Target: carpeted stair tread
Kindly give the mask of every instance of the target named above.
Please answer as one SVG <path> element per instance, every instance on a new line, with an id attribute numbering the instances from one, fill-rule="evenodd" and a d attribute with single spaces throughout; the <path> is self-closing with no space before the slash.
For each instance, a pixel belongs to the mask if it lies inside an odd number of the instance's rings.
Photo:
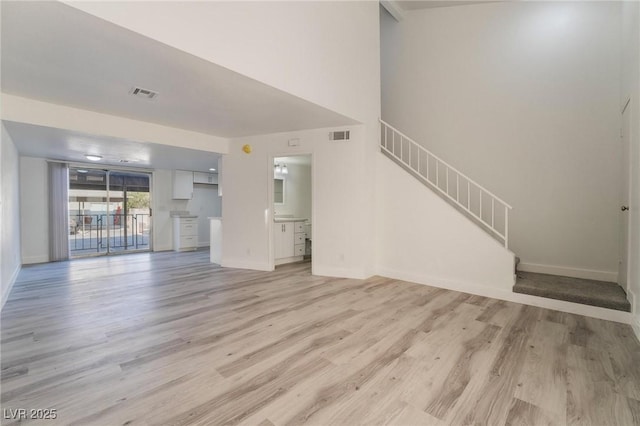
<path id="1" fill-rule="evenodd" d="M 630 312 L 630 304 L 626 297 L 625 291 L 615 283 L 543 274 L 518 271 L 516 283 L 513 288 L 514 292 L 583 304 Z"/>

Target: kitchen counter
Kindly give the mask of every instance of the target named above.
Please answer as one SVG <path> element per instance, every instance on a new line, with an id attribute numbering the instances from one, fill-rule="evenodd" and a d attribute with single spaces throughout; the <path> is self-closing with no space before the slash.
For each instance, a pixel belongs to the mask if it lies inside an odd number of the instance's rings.
<path id="1" fill-rule="evenodd" d="M 276 223 L 291 222 L 304 222 L 308 220 L 309 219 L 303 218 L 274 218 L 274 222 Z"/>
<path id="2" fill-rule="evenodd" d="M 198 216 L 192 214 L 188 211 L 184 211 L 174 210 L 175 211 L 170 211 L 170 217 L 173 218 L 198 218 Z"/>

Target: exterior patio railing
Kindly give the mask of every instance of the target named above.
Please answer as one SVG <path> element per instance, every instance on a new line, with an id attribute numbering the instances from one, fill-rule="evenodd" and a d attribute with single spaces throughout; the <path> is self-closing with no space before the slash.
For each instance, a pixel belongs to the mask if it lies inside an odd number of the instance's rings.
<path id="1" fill-rule="evenodd" d="M 71 254 L 76 256 L 83 253 L 100 253 L 108 251 L 139 250 L 149 249 L 149 229 L 150 221 L 149 214 L 137 213 L 135 214 L 76 214 L 70 216 L 69 225 L 69 241 Z M 107 231 L 107 222 L 109 226 Z"/>

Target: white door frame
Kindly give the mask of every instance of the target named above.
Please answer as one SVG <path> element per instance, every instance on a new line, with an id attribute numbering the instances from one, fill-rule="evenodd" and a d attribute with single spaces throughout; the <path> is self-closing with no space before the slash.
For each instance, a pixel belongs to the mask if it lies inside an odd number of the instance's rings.
<path id="1" fill-rule="evenodd" d="M 315 241 L 315 236 L 316 228 L 313 224 L 316 216 L 316 171 L 315 156 L 313 151 L 301 151 L 296 153 L 288 152 L 271 153 L 268 157 L 269 167 L 267 167 L 268 183 L 268 207 L 265 212 L 265 219 L 267 223 L 268 233 L 268 264 L 271 271 L 275 270 L 275 249 L 274 245 L 275 239 L 273 230 L 274 218 L 274 188 L 273 184 L 274 174 L 274 164 L 275 158 L 284 157 L 311 156 L 311 189 L 312 193 L 311 202 L 311 213 L 312 233 L 312 241 Z M 314 272 L 314 257 L 312 254 L 311 258 L 312 270 L 312 275 Z"/>
<path id="2" fill-rule="evenodd" d="M 621 129 L 620 133 L 621 143 L 623 144 L 622 151 L 623 156 L 622 161 L 628 163 L 623 166 L 623 172 L 627 173 L 622 177 L 623 181 L 623 190 L 626 185 L 626 194 L 622 194 L 625 199 L 621 200 L 620 209 L 624 204 L 629 209 L 632 196 L 631 192 L 632 186 L 631 180 L 632 164 L 632 160 L 631 156 L 632 152 L 631 141 L 629 132 L 631 124 L 629 115 L 627 115 L 629 122 L 629 128 L 625 129 L 624 121 L 625 113 L 631 114 L 631 98 L 628 98 L 621 112 Z M 630 268 L 629 255 L 631 248 L 631 216 L 630 209 L 619 213 L 621 215 L 620 224 L 620 236 L 626 240 L 626 246 L 621 250 L 625 251 L 619 254 L 618 284 L 621 285 L 627 294 L 627 298 L 629 298 L 628 289 L 629 285 Z M 622 227 L 626 220 L 626 228 Z M 625 159 L 625 151 L 627 154 Z"/>

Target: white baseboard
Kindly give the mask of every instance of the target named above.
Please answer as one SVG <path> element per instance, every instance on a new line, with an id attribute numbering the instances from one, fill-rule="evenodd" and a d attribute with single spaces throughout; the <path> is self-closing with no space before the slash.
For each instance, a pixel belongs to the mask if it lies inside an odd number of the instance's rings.
<path id="1" fill-rule="evenodd" d="M 631 305 L 631 312 L 633 313 L 631 325 L 637 339 L 640 343 L 640 307 L 636 306 L 637 299 L 635 293 L 631 289 L 627 289 L 627 293 L 628 299 Z"/>
<path id="2" fill-rule="evenodd" d="M 518 271 L 555 275 L 578 278 L 612 282 L 617 282 L 618 278 L 618 272 L 593 270 L 567 267 L 521 262 L 518 266 Z"/>
<path id="3" fill-rule="evenodd" d="M 631 313 L 570 302 L 517 293 L 512 292 L 511 286 L 507 288 L 492 287 L 476 283 L 458 282 L 434 277 L 422 276 L 382 268 L 378 270 L 378 274 L 382 276 L 405 281 L 477 295 L 518 303 L 575 314 L 606 320 L 628 324 L 633 324 L 634 319 Z"/>
<path id="4" fill-rule="evenodd" d="M 40 256 L 36 256 L 24 257 L 22 259 L 22 264 L 25 265 L 31 264 L 46 263 L 50 262 L 49 256 L 47 255 L 38 255 Z"/>
<path id="5" fill-rule="evenodd" d="M 298 262 L 302 261 L 304 258 L 304 256 L 292 256 L 294 257 L 275 259 L 274 263 L 276 266 L 289 263 Z"/>
<path id="6" fill-rule="evenodd" d="M 155 252 L 172 251 L 173 249 L 172 245 L 163 245 L 165 246 L 159 245 L 155 245 L 154 243 L 153 252 Z"/>
<path id="7" fill-rule="evenodd" d="M 313 275 L 321 276 L 342 278 L 359 279 L 366 279 L 371 277 L 362 271 L 349 268 L 345 268 L 328 266 L 316 265 L 314 264 L 312 267 L 312 271 Z"/>
<path id="8" fill-rule="evenodd" d="M 10 278 L 5 291 L 1 296 L 1 300 L 0 309 L 0 312 L 4 306 L 15 283 L 18 275 L 21 269 L 21 265 L 17 265 Z"/>
<path id="9" fill-rule="evenodd" d="M 198 242 L 197 245 L 198 248 L 210 247 L 210 242 L 208 241 L 204 241 L 206 242 Z"/>
<path id="10" fill-rule="evenodd" d="M 378 268 L 377 274 L 382 276 L 425 285 L 478 295 L 502 299 L 504 298 L 504 293 L 511 292 L 514 282 L 511 274 L 500 287 L 494 287 L 477 283 L 450 280 L 437 277 L 429 276 L 401 271 L 388 268 Z"/>
<path id="11" fill-rule="evenodd" d="M 634 313 L 640 312 L 638 309 L 637 311 L 636 302 L 636 296 L 634 292 L 630 289 L 627 289 L 626 294 L 627 292 L 627 298 L 630 303 L 631 307 L 631 312 Z"/>
<path id="12" fill-rule="evenodd" d="M 634 320 L 631 325 L 636 337 L 640 343 L 640 316 L 636 316 L 634 319 Z"/>
<path id="13" fill-rule="evenodd" d="M 222 259 L 221 266 L 223 267 L 230 268 L 243 269 L 263 271 L 274 271 L 267 262 L 255 262 L 247 261 L 243 259 Z"/>

